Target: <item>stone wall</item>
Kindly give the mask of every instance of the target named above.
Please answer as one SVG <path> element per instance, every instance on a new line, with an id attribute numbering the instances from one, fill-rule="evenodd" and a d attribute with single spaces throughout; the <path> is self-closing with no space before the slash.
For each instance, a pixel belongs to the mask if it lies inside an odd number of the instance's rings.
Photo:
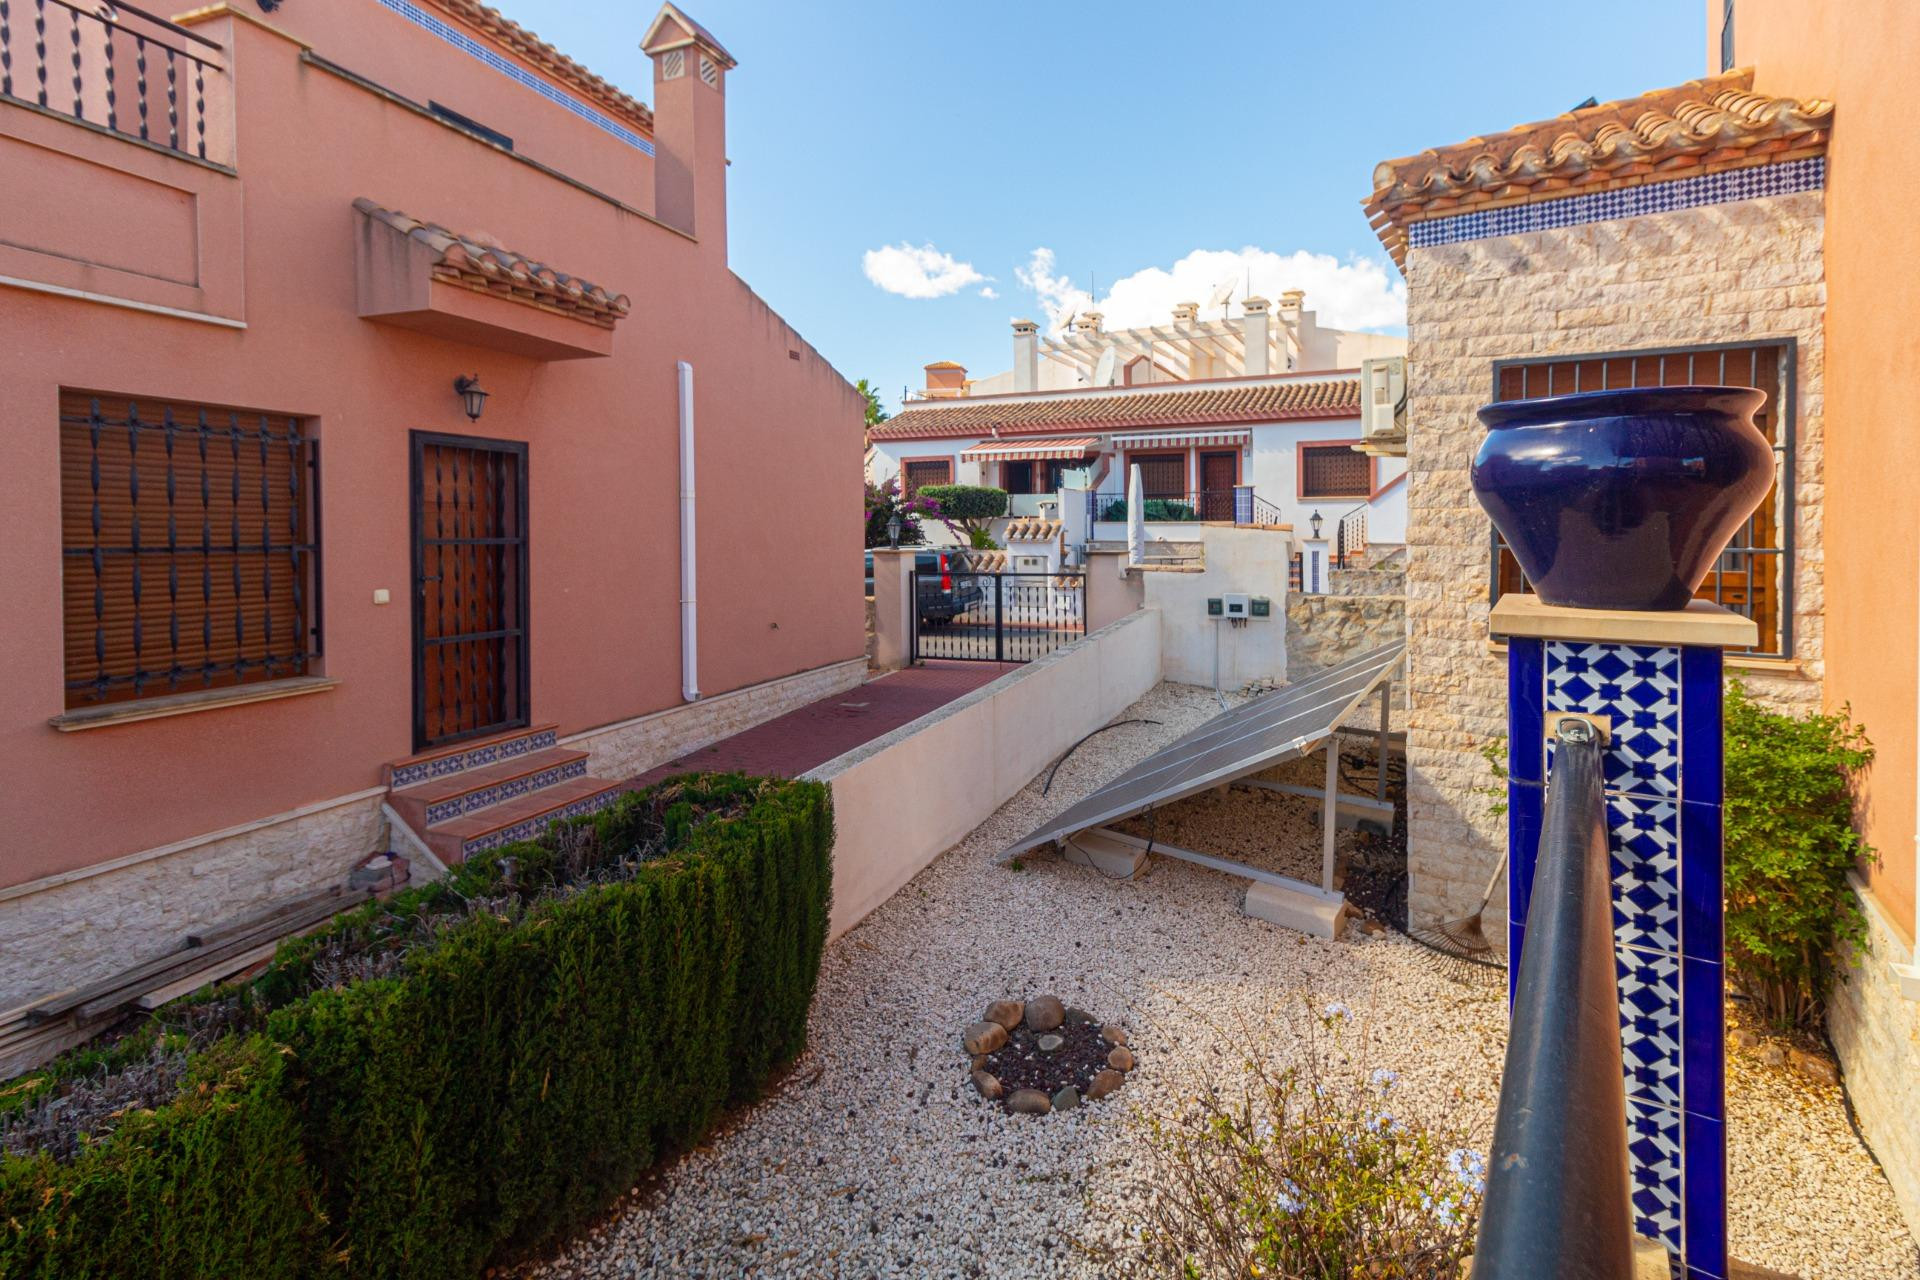
<path id="1" fill-rule="evenodd" d="M 1412 250 L 1409 254 L 1409 525 L 1408 530 L 1410 911 L 1416 925 L 1472 912 L 1505 843 L 1504 826 L 1476 791 L 1494 782 L 1479 748 L 1505 734 L 1505 659 L 1488 642 L 1490 524 L 1469 490 L 1468 467 L 1483 435 L 1474 411 L 1490 398 L 1496 359 L 1607 353 L 1706 343 L 1797 337 L 1795 662 L 1739 671 L 1763 697 L 1780 704 L 1817 705 L 1822 655 L 1821 452 L 1824 357 L 1821 191 L 1813 191 Z"/>
<path id="2" fill-rule="evenodd" d="M 1352 595 L 1319 594 L 1313 595 L 1298 594 L 1287 597 L 1287 653 L 1290 678 L 1295 681 L 1385 644 L 1402 639 L 1406 633 L 1406 600 L 1403 596 L 1376 594 Z"/>
<path id="3" fill-rule="evenodd" d="M 1911 969 L 1916 958 L 1872 896 L 1855 881 L 1870 925 L 1868 949 L 1831 993 L 1828 1020 L 1833 1042 L 1844 1071 L 1847 1089 L 1862 1128 L 1893 1189 L 1908 1223 L 1920 1230 L 1920 1127 L 1914 1120 L 1920 1113 L 1920 976 Z M 1903 977 L 1895 966 L 1902 966 L 1910 976 Z"/>

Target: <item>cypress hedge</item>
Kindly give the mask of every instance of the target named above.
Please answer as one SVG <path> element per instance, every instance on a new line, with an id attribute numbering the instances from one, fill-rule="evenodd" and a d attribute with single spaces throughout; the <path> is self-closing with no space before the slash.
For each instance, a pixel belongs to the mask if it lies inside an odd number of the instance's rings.
<path id="1" fill-rule="evenodd" d="M 269 1007 L 264 1035 L 251 1036 L 224 1106 L 191 1089 L 140 1125 L 125 1124 L 79 1160 L 9 1159 L 0 1164 L 0 1276 L 189 1275 L 464 1277 L 562 1236 L 607 1208 L 660 1155 L 696 1142 L 724 1108 L 753 1098 L 773 1071 L 800 1052 L 827 929 L 832 824 L 824 786 L 724 776 L 669 780 L 664 812 L 657 789 L 627 797 L 607 811 L 462 865 L 449 879 L 352 912 L 321 933 L 285 946 L 255 987 Z M 442 928 L 385 976 L 312 991 L 316 961 L 333 945 L 458 896 L 484 900 L 508 890 L 529 896 L 525 911 L 478 911 Z M 666 853 L 563 895 L 538 891 L 564 881 L 565 841 L 573 833 L 614 859 L 647 842 Z M 144 1232 L 163 1219 L 170 1252 L 123 1253 L 47 1254 L 33 1238 Z M 114 1159 L 141 1172 L 114 1182 Z"/>

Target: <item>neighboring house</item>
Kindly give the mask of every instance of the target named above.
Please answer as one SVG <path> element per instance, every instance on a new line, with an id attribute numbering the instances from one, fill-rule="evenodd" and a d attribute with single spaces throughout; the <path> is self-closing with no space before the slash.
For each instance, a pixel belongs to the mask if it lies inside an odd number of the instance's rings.
<path id="1" fill-rule="evenodd" d="M 1010 491 L 1012 516 L 1075 516 L 1058 509 L 1063 489 L 1087 489 L 1090 520 L 1107 526 L 1122 523 L 1130 467 L 1140 465 L 1148 517 L 1157 523 L 1211 521 L 1288 525 L 1304 534 L 1318 511 L 1330 535 L 1342 516 L 1368 511 L 1379 530 L 1394 536 L 1404 527 L 1405 493 L 1401 460 L 1361 454 L 1359 363 L 1366 358 L 1399 354 L 1402 339 L 1320 328 L 1298 293 L 1289 293 L 1275 319 L 1265 299 L 1248 297 L 1237 320 L 1200 321 L 1190 304 L 1176 309 L 1171 325 L 1108 332 L 1095 312 L 1080 316 L 1058 337 L 1043 339 L 1030 320 L 1013 325 L 1014 370 L 971 383 L 953 362 L 930 363 L 923 395 L 870 433 L 869 479 L 879 482 L 898 477 L 909 494 L 931 483 L 987 484 Z"/>
<path id="2" fill-rule="evenodd" d="M 1755 385 L 1769 393 L 1760 421 L 1780 463 L 1775 489 L 1708 576 L 1700 595 L 1754 618 L 1761 637 L 1753 651 L 1728 654 L 1728 671 L 1768 701 L 1801 711 L 1849 704 L 1880 750 L 1864 794 L 1863 818 L 1881 859 L 1859 886 L 1871 923 L 1871 949 L 1836 992 L 1831 1026 L 1855 1106 L 1911 1222 L 1920 1218 L 1920 972 L 1913 968 L 1916 674 L 1920 669 L 1920 582 L 1907 477 L 1916 379 L 1908 277 L 1890 265 L 1920 258 L 1920 238 L 1900 196 L 1920 190 L 1911 150 L 1893 146 L 1910 113 L 1897 68 L 1920 53 L 1920 12 L 1894 0 L 1817 14 L 1779 0 L 1708 1 L 1713 77 L 1382 163 L 1366 208 L 1409 281 L 1407 611 L 1408 615 L 1410 908 L 1415 926 L 1473 912 L 1506 839 L 1483 794 L 1493 779 L 1478 752 L 1503 734 L 1506 658 L 1487 630 L 1491 599 L 1527 587 L 1468 488 L 1468 466 L 1482 436 L 1474 411 L 1485 402 L 1607 387 L 1691 383 Z M 1651 868 L 1678 846 L 1677 806 L 1623 799 Z M 1632 676 L 1611 692 L 1621 711 L 1672 694 L 1654 653 L 1652 677 Z M 1634 903 L 1654 915 L 1668 908 L 1658 874 L 1647 877 Z"/>
<path id="3" fill-rule="evenodd" d="M 683 438 L 712 492 L 839 493 L 858 467 L 861 397 L 728 269 L 725 105 L 734 59 L 672 4 L 639 37 L 655 71 L 650 109 L 473 0 L 329 0 L 272 6 L 234 0 L 165 24 L 129 6 L 76 6 L 39 53 L 20 14 L 0 26 L 0 179 L 8 192 L 0 250 L 0 407 L 11 452 L 0 479 L 10 672 L 0 703 L 0 1006 L 175 948 L 185 933 L 339 880 L 374 849 L 429 847 L 448 860 L 610 799 L 621 780 L 684 750 L 862 679 L 862 620 L 850 574 L 795 574 L 857 544 L 858 508 L 830 500 L 790 503 L 773 531 L 682 483 Z M 392 794 L 413 834 L 387 826 L 388 772 L 432 787 Z"/>

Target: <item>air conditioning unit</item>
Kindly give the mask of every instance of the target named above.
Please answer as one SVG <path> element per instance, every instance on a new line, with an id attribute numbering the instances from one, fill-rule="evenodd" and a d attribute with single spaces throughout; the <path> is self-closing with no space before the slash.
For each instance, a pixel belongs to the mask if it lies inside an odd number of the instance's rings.
<path id="1" fill-rule="evenodd" d="M 1361 376 L 1361 412 L 1364 443 L 1402 443 L 1406 435 L 1406 360 L 1403 355 L 1363 360 Z"/>

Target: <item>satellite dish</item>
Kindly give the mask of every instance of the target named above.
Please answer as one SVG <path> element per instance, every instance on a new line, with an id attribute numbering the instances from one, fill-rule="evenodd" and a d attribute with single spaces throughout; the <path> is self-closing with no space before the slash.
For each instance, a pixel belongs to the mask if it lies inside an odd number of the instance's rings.
<path id="1" fill-rule="evenodd" d="M 1230 300 L 1235 285 L 1235 281 L 1229 280 L 1216 288 L 1207 305 L 1211 307 L 1220 307 L 1224 309 Z"/>
<path id="2" fill-rule="evenodd" d="M 1108 347 L 1102 353 L 1098 360 L 1092 379 L 1093 385 L 1102 387 L 1114 385 L 1116 354 L 1114 348 Z"/>

